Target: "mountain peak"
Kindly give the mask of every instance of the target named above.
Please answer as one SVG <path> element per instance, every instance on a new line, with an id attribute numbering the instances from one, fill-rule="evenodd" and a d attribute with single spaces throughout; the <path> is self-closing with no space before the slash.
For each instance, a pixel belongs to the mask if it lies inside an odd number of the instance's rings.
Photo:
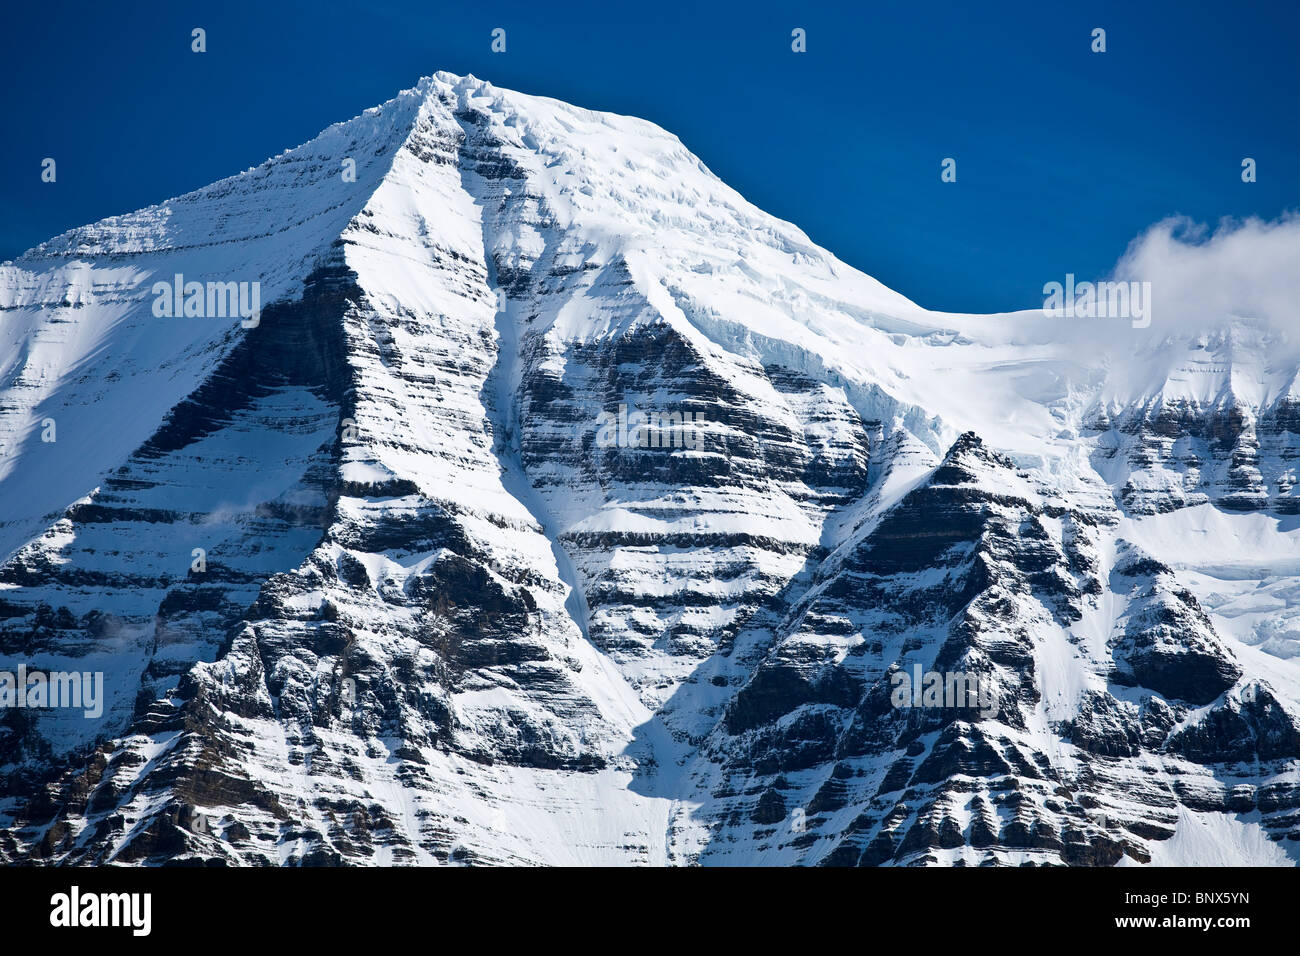
<path id="1" fill-rule="evenodd" d="M 0 269 L 0 648 L 7 665 L 102 674 L 104 693 L 92 713 L 52 708 L 0 714 L 0 859 L 109 863 L 249 863 L 1065 863 L 1156 859 L 1180 807 L 1218 814 L 1225 848 L 1275 861 L 1300 805 L 1293 769 L 1239 727 L 1289 734 L 1290 712 L 1222 705 L 1263 684 L 1289 693 L 1291 525 L 1271 519 L 1293 500 L 1294 418 L 1198 408 L 1082 424 L 1107 382 L 1107 365 L 1038 316 L 933 315 L 747 202 L 658 126 L 441 73 L 251 170 L 161 204 L 65 233 Z M 996 691 L 987 708 L 896 706 L 887 683 L 918 667 L 961 672 Z M 1134 575 L 1127 540 L 1169 571 Z M 1244 808 L 1270 839 L 1238 839 Z M 1152 775 L 1181 781 L 1178 792 L 1148 788 Z M 1096 806 L 1118 807 L 1115 824 L 1087 815 Z M 1238 516 L 1201 508 L 1209 494 Z M 1205 554 L 1205 525 L 1224 552 Z M 803 832 L 781 826 L 797 808 Z"/>

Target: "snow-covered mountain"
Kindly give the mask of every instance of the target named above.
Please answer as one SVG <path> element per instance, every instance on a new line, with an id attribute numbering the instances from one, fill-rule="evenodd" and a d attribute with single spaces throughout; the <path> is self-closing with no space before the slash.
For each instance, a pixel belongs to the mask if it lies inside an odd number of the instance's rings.
<path id="1" fill-rule="evenodd" d="M 1211 326 L 930 313 L 842 262 L 718 181 L 675 137 L 652 125 L 440 74 L 252 170 L 175 200 L 69 232 L 0 267 L 0 671 L 104 672 L 103 710 L 7 708 L 0 719 L 0 859 L 7 862 L 915 864 L 1295 863 L 1300 857 L 1300 363 L 1284 330 L 1226 315 Z M 261 315 L 159 315 L 158 283 L 259 283 Z M 975 677 L 989 700 L 947 707 L 897 700 L 899 678 L 933 672 Z"/>

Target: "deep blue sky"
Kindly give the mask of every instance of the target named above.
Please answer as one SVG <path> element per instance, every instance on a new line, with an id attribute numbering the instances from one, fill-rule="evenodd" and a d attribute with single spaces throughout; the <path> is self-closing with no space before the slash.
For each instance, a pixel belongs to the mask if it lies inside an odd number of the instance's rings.
<path id="1" fill-rule="evenodd" d="M 677 4 L 593 2 L 366 2 L 88 3 L 56 1 L 7 5 L 1 35 L 0 259 L 9 258 L 62 230 L 156 202 L 257 164 L 441 69 L 474 74 L 501 86 L 649 119 L 676 133 L 718 175 L 769 212 L 792 221 L 837 255 L 930 308 L 987 311 L 1038 306 L 1047 280 L 1106 274 L 1131 239 L 1153 222 L 1178 212 L 1212 224 L 1224 216 L 1275 216 L 1300 206 L 1300 73 L 1296 57 L 1300 4 L 1179 0 L 1111 3 L 974 2 Z M 1242 184 L 1239 163 L 1247 155 L 1258 160 L 1259 182 Z M 40 183 L 40 162 L 46 155 L 58 160 L 58 183 Z M 958 183 L 940 183 L 940 160 L 958 159 Z M 190 53 L 190 29 L 207 29 L 208 53 Z M 1090 53 L 1090 31 L 1107 29 L 1108 53 Z M 808 30 L 808 53 L 791 53 L 790 30 Z M 490 30 L 508 30 L 507 53 L 490 52 Z"/>

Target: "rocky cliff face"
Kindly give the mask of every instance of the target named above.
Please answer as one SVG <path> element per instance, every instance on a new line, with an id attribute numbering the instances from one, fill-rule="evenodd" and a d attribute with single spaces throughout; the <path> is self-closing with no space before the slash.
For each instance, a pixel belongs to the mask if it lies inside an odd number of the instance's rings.
<path id="1" fill-rule="evenodd" d="M 1163 387 L 1120 398 L 1100 361 L 1082 368 L 1068 341 L 1045 347 L 1026 317 L 931 316 L 747 204 L 658 128 L 442 74 L 248 173 L 152 209 L 71 232 L 0 268 L 0 501 L 0 669 L 103 672 L 103 712 L 8 707 L 0 720 L 0 858 L 7 862 L 275 864 L 492 863 L 1107 864 L 1208 858 L 1290 863 L 1300 847 L 1300 675 L 1291 659 L 1289 571 L 1294 404 L 1284 387 L 1227 398 Z M 193 281 L 261 281 L 261 318 L 155 316 L 150 288 L 180 272 Z M 1202 534 L 1228 544 L 1207 556 Z"/>
<path id="2" fill-rule="evenodd" d="M 1168 349 L 1172 361 L 1160 372 L 1157 389 L 1152 388 L 1124 403 L 1100 402 L 1086 425 L 1100 436 L 1096 451 L 1096 466 L 1113 478 L 1125 510 L 1133 514 L 1155 514 L 1207 503 L 1228 512 L 1267 511 L 1281 516 L 1300 512 L 1300 498 L 1296 497 L 1296 465 L 1300 402 L 1295 365 L 1277 350 L 1287 341 L 1248 322 L 1215 334 L 1202 336 Z"/>

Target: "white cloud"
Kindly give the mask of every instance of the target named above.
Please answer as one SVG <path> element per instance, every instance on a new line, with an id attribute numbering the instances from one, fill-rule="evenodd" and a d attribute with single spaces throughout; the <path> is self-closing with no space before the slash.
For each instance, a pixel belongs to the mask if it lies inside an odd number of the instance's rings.
<path id="1" fill-rule="evenodd" d="M 1300 214 L 1290 213 L 1273 222 L 1260 219 L 1225 220 L 1213 231 L 1184 217 L 1170 218 L 1154 225 L 1132 242 L 1116 267 L 1114 278 L 1129 281 L 1149 281 L 1152 285 L 1152 333 L 1157 335 L 1174 331 L 1214 332 L 1233 316 L 1261 319 L 1293 339 L 1300 339 Z"/>

